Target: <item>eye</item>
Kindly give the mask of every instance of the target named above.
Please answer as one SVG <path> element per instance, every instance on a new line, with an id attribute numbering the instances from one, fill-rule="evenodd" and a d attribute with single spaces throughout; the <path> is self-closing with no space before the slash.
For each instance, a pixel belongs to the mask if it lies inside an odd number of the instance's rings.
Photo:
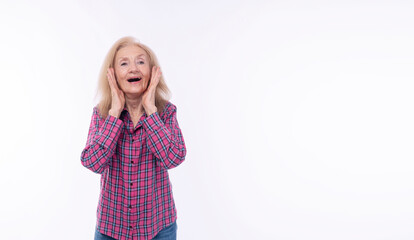
<path id="1" fill-rule="evenodd" d="M 139 64 L 144 64 L 144 61 L 139 61 Z"/>
<path id="2" fill-rule="evenodd" d="M 121 66 L 125 66 L 126 64 L 124 61 L 122 64 L 121 62 Z"/>

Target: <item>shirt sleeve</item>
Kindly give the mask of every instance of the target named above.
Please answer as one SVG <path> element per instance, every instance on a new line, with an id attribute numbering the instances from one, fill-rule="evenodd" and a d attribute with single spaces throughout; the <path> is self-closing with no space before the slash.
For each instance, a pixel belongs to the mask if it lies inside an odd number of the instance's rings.
<path id="1" fill-rule="evenodd" d="M 81 154 L 81 162 L 83 166 L 87 168 L 96 173 L 103 173 L 106 168 L 111 164 L 111 159 L 116 149 L 116 145 L 123 127 L 123 121 L 113 116 L 109 115 L 106 119 L 102 119 L 99 114 L 97 107 L 94 107 L 93 113 L 89 129 L 86 145 Z"/>
<path id="2" fill-rule="evenodd" d="M 186 152 L 186 148 L 182 132 L 179 126 L 176 115 L 177 109 L 175 105 L 169 103 L 166 109 L 165 122 L 163 122 L 157 111 L 143 120 L 143 126 L 146 131 L 148 137 L 147 144 L 151 151 L 159 161 L 157 162 L 167 169 L 171 169 L 181 164 L 185 160 Z"/>

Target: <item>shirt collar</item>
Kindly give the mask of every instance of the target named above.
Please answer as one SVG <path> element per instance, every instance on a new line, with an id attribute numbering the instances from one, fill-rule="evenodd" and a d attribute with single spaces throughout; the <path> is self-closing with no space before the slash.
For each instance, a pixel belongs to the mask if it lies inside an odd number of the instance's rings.
<path id="1" fill-rule="evenodd" d="M 121 115 L 126 113 L 127 111 L 129 113 L 126 107 L 126 104 L 121 112 Z M 147 116 L 146 112 L 144 111 L 143 115 Z"/>

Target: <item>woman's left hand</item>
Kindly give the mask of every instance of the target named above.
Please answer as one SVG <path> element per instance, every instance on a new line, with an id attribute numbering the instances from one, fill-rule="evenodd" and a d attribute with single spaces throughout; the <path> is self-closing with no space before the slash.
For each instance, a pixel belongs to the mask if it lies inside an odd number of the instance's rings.
<path id="1" fill-rule="evenodd" d="M 158 83 L 159 83 L 162 72 L 161 73 L 160 67 L 154 66 L 153 66 L 152 70 L 151 79 L 148 87 L 142 96 L 142 102 L 144 109 L 148 116 L 157 111 L 157 108 L 155 104 L 155 93 Z"/>

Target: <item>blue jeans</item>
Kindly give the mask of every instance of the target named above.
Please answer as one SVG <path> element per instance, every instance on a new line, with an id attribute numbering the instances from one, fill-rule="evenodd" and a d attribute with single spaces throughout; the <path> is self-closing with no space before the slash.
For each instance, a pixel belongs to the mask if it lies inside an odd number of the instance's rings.
<path id="1" fill-rule="evenodd" d="M 176 240 L 177 225 L 176 220 L 174 223 L 161 230 L 153 239 L 154 240 Z M 96 229 L 95 228 L 95 233 L 94 240 L 115 240 L 115 239 L 109 236 L 105 235 L 101 233 Z"/>

